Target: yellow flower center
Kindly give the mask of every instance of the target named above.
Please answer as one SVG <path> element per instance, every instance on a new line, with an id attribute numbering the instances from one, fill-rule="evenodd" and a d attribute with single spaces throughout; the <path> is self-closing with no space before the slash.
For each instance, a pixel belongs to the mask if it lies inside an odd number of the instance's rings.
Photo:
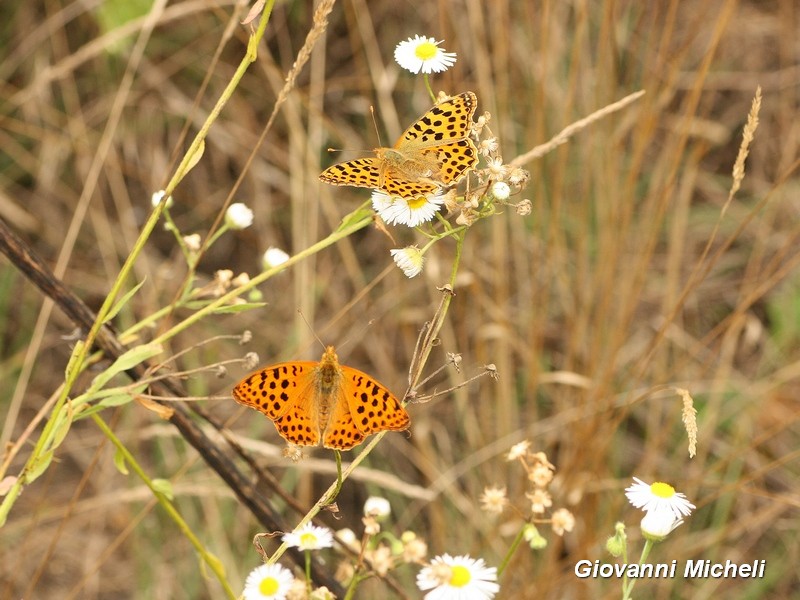
<path id="1" fill-rule="evenodd" d="M 661 482 L 656 482 L 651 485 L 650 489 L 653 494 L 661 498 L 667 499 L 673 497 L 675 494 L 675 489 L 668 484 Z"/>
<path id="2" fill-rule="evenodd" d="M 259 592 L 265 596 L 274 595 L 279 589 L 279 582 L 273 577 L 266 577 L 260 582 L 259 587 Z"/>
<path id="3" fill-rule="evenodd" d="M 406 202 L 408 206 L 411 210 L 416 210 L 424 207 L 427 202 L 425 195 L 421 195 L 414 198 L 407 198 Z"/>
<path id="4" fill-rule="evenodd" d="M 461 565 L 456 565 L 451 567 L 451 577 L 449 583 L 450 586 L 459 588 L 463 587 L 469 583 L 471 579 L 471 574 L 468 568 Z"/>
<path id="5" fill-rule="evenodd" d="M 300 537 L 301 546 L 308 547 L 316 545 L 317 541 L 317 537 L 313 533 L 307 532 L 308 533 L 303 533 Z"/>
<path id="6" fill-rule="evenodd" d="M 438 51 L 438 47 L 434 43 L 426 41 L 417 45 L 415 49 L 415 53 L 416 57 L 424 61 L 429 60 L 435 57 Z"/>

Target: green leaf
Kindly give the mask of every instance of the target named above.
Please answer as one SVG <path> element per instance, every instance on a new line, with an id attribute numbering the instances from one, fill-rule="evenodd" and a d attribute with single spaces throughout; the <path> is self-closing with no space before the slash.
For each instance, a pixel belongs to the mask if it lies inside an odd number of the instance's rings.
<path id="1" fill-rule="evenodd" d="M 111 394 L 103 399 L 95 405 L 102 408 L 106 408 L 120 406 L 129 403 L 133 399 L 133 395 L 131 393 L 121 392 L 119 393 Z"/>
<path id="2" fill-rule="evenodd" d="M 243 303 L 223 306 L 217 308 L 212 311 L 213 314 L 227 314 L 243 312 L 251 309 L 262 308 L 268 304 L 265 302 L 251 302 L 247 303 Z"/>
<path id="3" fill-rule="evenodd" d="M 24 479 L 26 484 L 30 484 L 45 472 L 54 458 L 54 450 L 48 450 L 37 457 L 29 464 L 24 473 Z"/>
<path id="4" fill-rule="evenodd" d="M 113 456 L 113 461 L 115 466 L 120 473 L 124 475 L 128 475 L 129 474 L 124 453 L 120 448 L 117 448 Z"/>
<path id="5" fill-rule="evenodd" d="M 99 390 L 92 395 L 91 400 L 103 400 L 111 397 L 122 396 L 132 398 L 146 390 L 149 385 L 145 383 L 133 385 L 127 385 Z M 104 405 L 109 406 L 116 406 L 125 402 L 113 401 L 112 402 Z"/>
<path id="6" fill-rule="evenodd" d="M 339 227 L 337 227 L 336 231 L 340 231 L 361 222 L 366 219 L 371 219 L 373 214 L 371 207 L 364 206 L 356 209 L 350 213 L 344 216 Z"/>
<path id="7" fill-rule="evenodd" d="M 82 350 L 85 345 L 84 340 L 78 340 L 75 344 L 67 364 L 65 371 L 65 377 L 67 381 L 73 380 L 73 372 L 78 366 L 76 363 L 78 357 L 82 352 Z"/>
<path id="8" fill-rule="evenodd" d="M 130 290 L 113 306 L 104 320 L 104 324 L 110 322 L 118 313 L 129 301 L 134 294 L 141 288 L 145 281 L 144 280 L 135 286 Z"/>
<path id="9" fill-rule="evenodd" d="M 170 481 L 165 479 L 157 478 L 151 481 L 153 488 L 159 493 L 165 496 L 168 500 L 172 501 L 174 499 L 174 495 L 172 485 Z"/>
<path id="10" fill-rule="evenodd" d="M 110 407 L 120 406 L 128 403 L 147 389 L 148 385 L 143 383 L 132 386 L 128 386 L 118 387 L 100 390 L 89 395 L 85 394 L 79 397 L 81 404 L 76 404 L 75 416 L 72 420 L 79 420 Z M 100 400 L 90 405 L 89 401 Z"/>
<path id="11" fill-rule="evenodd" d="M 194 152 L 189 158 L 183 176 L 193 169 L 201 159 L 204 153 L 205 147 L 205 141 L 201 139 L 197 148 Z"/>
<path id="12" fill-rule="evenodd" d="M 85 419 L 85 418 L 101 411 L 106 408 L 97 404 L 92 405 L 88 404 L 82 404 L 75 412 L 74 422 Z"/>
<path id="13" fill-rule="evenodd" d="M 248 303 L 244 303 L 220 306 L 210 312 L 213 314 L 226 314 L 237 313 L 257 308 L 262 308 L 268 304 L 264 302 L 250 302 Z M 185 307 L 192 310 L 199 310 L 209 305 L 211 301 L 193 301 L 185 304 Z"/>
<path id="14" fill-rule="evenodd" d="M 69 401 L 68 402 L 57 415 L 58 420 L 53 429 L 52 434 L 52 441 L 49 445 L 49 449 L 55 449 L 62 443 L 70 429 L 71 425 L 74 420 L 74 412 Z"/>
<path id="15" fill-rule="evenodd" d="M 150 343 L 137 346 L 126 352 L 117 359 L 112 365 L 95 377 L 87 393 L 93 393 L 102 388 L 112 378 L 119 373 L 130 369 L 154 356 L 163 352 L 163 348 L 160 344 Z"/>

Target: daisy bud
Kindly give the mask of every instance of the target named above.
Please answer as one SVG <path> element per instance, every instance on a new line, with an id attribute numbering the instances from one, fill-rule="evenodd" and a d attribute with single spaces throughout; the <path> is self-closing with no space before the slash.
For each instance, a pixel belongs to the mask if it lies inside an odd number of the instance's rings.
<path id="1" fill-rule="evenodd" d="M 231 229 L 240 230 L 244 229 L 252 225 L 254 216 L 252 210 L 242 203 L 234 203 L 229 206 L 226 212 L 225 219 L 226 223 Z"/>
<path id="2" fill-rule="evenodd" d="M 289 259 L 289 255 L 282 250 L 276 247 L 269 247 L 262 256 L 262 266 L 265 271 L 278 266 L 284 263 Z"/>

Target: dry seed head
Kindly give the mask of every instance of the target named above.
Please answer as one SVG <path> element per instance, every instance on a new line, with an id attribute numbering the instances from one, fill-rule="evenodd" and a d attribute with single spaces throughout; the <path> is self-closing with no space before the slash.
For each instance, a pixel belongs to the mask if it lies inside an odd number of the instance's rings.
<path id="1" fill-rule="evenodd" d="M 247 371 L 255 369 L 259 362 L 259 355 L 255 352 L 248 352 L 244 358 L 244 366 Z"/>

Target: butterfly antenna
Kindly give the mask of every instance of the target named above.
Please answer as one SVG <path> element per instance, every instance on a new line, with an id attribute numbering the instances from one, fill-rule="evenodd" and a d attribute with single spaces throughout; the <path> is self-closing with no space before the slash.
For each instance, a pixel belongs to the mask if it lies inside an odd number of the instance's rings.
<path id="1" fill-rule="evenodd" d="M 322 341 L 319 337 L 314 329 L 306 318 L 304 314 L 301 309 L 296 310 L 314 337 L 320 344 L 325 350 L 327 347 Z"/>
<path id="2" fill-rule="evenodd" d="M 371 104 L 370 109 L 370 111 L 373 123 L 373 124 L 378 142 L 379 147 L 383 146 L 377 124 L 375 114 L 374 108 Z"/>

